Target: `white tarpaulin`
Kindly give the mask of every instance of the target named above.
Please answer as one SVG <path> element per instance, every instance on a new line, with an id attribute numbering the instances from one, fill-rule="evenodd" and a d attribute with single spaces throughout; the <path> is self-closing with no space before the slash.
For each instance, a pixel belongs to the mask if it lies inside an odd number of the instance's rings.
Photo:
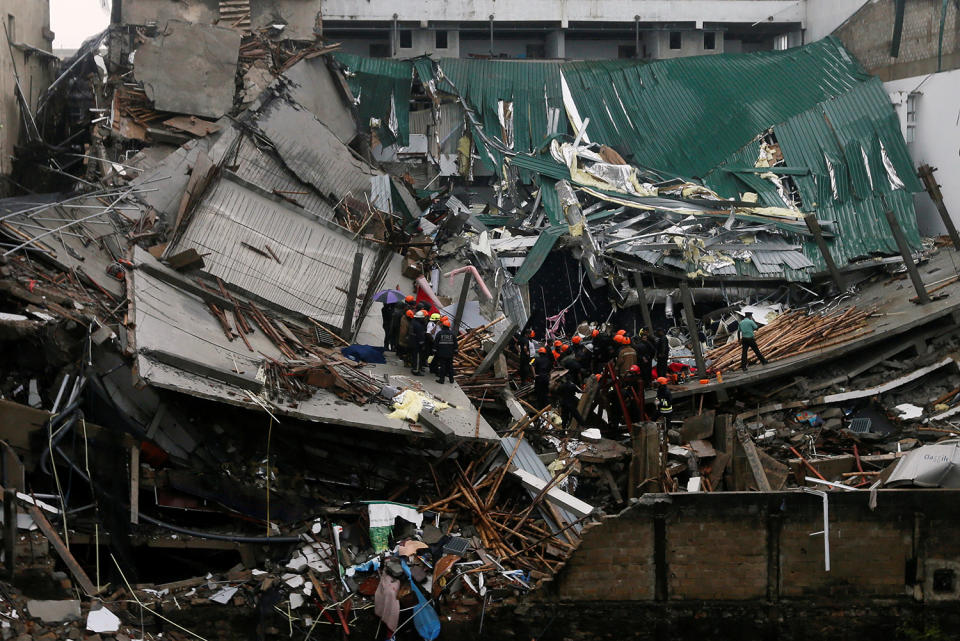
<path id="1" fill-rule="evenodd" d="M 885 484 L 887 487 L 906 486 L 960 488 L 960 440 L 951 440 L 921 447 L 905 454 L 900 460 Z"/>

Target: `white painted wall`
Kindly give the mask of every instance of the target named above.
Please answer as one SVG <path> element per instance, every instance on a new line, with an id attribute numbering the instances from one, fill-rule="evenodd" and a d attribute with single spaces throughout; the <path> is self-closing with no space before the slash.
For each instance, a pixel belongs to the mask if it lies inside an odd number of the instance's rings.
<path id="1" fill-rule="evenodd" d="M 915 165 L 929 164 L 938 169 L 935 175 L 940 184 L 946 206 L 955 224 L 960 226 L 960 69 L 927 76 L 915 77 L 883 83 L 888 92 L 909 92 L 918 90 L 923 94 L 917 99 L 915 141 L 908 144 Z M 945 232 L 933 203 L 925 193 L 916 195 L 917 215 L 921 233 L 931 235 Z M 903 122 L 905 105 L 895 106 Z"/>
<path id="2" fill-rule="evenodd" d="M 322 12 L 324 20 L 373 20 L 392 21 L 395 15 L 400 20 L 463 21 L 487 21 L 492 14 L 496 21 L 557 21 L 565 28 L 570 21 L 597 21 L 634 22 L 634 16 L 640 13 L 644 22 L 688 22 L 750 23 L 764 20 L 773 15 L 773 22 L 804 22 L 807 12 L 804 0 L 646 0 L 640 3 L 617 0 L 584 0 L 580 2 L 568 2 L 564 0 L 528 0 L 521 2 L 497 2 L 493 0 L 395 0 L 391 2 L 357 2 L 353 0 L 324 0 Z"/>
<path id="3" fill-rule="evenodd" d="M 868 1 L 878 1 L 876 0 L 805 0 L 806 18 L 804 40 L 808 44 L 829 35 Z"/>

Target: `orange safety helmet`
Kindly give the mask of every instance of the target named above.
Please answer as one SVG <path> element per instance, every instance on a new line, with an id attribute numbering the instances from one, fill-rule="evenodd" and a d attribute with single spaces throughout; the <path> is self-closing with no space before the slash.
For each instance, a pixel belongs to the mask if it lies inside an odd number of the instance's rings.
<path id="1" fill-rule="evenodd" d="M 639 366 L 637 365 L 631 365 L 628 371 L 632 373 L 638 373 L 641 371 Z"/>
<path id="2" fill-rule="evenodd" d="M 449 321 L 449 317 L 445 315 L 444 315 L 440 317 L 441 322 L 448 321 Z"/>
<path id="3" fill-rule="evenodd" d="M 630 345 L 631 343 L 631 339 L 626 336 L 622 336 L 622 344 L 626 345 Z"/>
<path id="4" fill-rule="evenodd" d="M 441 321 L 441 322 L 444 327 L 451 327 L 451 322 L 449 319 L 445 319 Z"/>
<path id="5" fill-rule="evenodd" d="M 662 376 L 656 379 L 657 382 L 661 384 L 666 384 L 669 382 L 667 378 Z"/>
<path id="6" fill-rule="evenodd" d="M 415 317 L 413 310 L 407 310 L 406 312 L 406 316 L 411 319 Z"/>
<path id="7" fill-rule="evenodd" d="M 546 348 L 545 347 L 541 347 L 536 351 L 541 354 L 546 354 L 547 352 Z"/>
<path id="8" fill-rule="evenodd" d="M 623 335 L 618 334 L 613 336 L 614 343 L 615 342 L 621 344 L 623 344 L 625 339 Z"/>
<path id="9" fill-rule="evenodd" d="M 405 302 L 409 303 L 413 303 L 416 301 L 416 297 L 413 295 L 409 295 L 405 297 Z"/>
<path id="10" fill-rule="evenodd" d="M 572 343 L 576 345 L 580 344 L 582 339 L 579 335 L 575 335 L 572 339 Z"/>
<path id="11" fill-rule="evenodd" d="M 596 337 L 599 335 L 599 330 L 597 329 L 593 329 L 591 333 L 591 337 L 595 338 Z"/>
<path id="12" fill-rule="evenodd" d="M 531 329 L 529 333 L 529 338 L 535 338 L 536 335 L 534 330 Z"/>
<path id="13" fill-rule="evenodd" d="M 561 347 L 563 344 L 561 340 L 555 340 L 553 344 L 555 348 L 556 347 Z"/>
<path id="14" fill-rule="evenodd" d="M 625 333 L 627 333 L 625 329 L 621 329 L 616 332 L 616 335 L 620 335 L 622 336 L 627 334 Z"/>
<path id="15" fill-rule="evenodd" d="M 570 346 L 566 344 L 563 344 L 561 347 L 561 353 L 567 352 Z"/>

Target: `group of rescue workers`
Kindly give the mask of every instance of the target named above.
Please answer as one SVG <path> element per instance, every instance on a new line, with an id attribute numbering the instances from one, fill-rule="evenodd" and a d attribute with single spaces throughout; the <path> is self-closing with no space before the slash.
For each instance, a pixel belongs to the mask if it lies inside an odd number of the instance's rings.
<path id="1" fill-rule="evenodd" d="M 648 418 L 643 391 L 656 385 L 656 413 L 663 417 L 673 412 L 670 383 L 682 382 L 689 369 L 684 363 L 669 361 L 670 343 L 665 331 L 660 328 L 652 333 L 642 329 L 632 337 L 624 328 L 612 333 L 600 328 L 582 329 L 568 340 L 538 340 L 535 330 L 523 330 L 512 337 L 511 350 L 519 361 L 520 384 L 524 384 L 533 379 L 536 408 L 541 409 L 551 403 L 551 396 L 565 426 L 575 419 L 580 426 L 587 423 L 579 410 L 579 396 L 590 376 L 598 382 L 597 398 L 611 425 L 617 425 L 624 414 L 642 419 Z M 448 317 L 441 315 L 431 303 L 409 295 L 404 300 L 383 305 L 382 318 L 386 350 L 395 351 L 415 376 L 425 376 L 425 368 L 437 376 L 437 383 L 454 382 L 454 361 L 458 348 L 458 335 Z M 753 336 L 757 326 L 748 312 L 739 325 L 742 349 L 742 368 L 746 371 L 747 349 L 753 349 L 762 365 L 766 363 Z M 565 374 L 551 385 L 553 371 L 565 369 Z"/>
<path id="2" fill-rule="evenodd" d="M 672 412 L 672 396 L 668 385 L 682 380 L 688 367 L 680 363 L 669 363 L 670 342 L 664 330 L 659 329 L 652 334 L 643 330 L 633 337 L 622 329 L 612 333 L 592 327 L 584 333 L 577 333 L 568 340 L 538 341 L 534 329 L 514 335 L 512 348 L 520 358 L 520 379 L 524 383 L 533 378 L 536 408 L 541 409 L 549 404 L 552 396 L 565 426 L 574 418 L 581 426 L 586 422 L 578 409 L 579 395 L 591 375 L 599 382 L 598 399 L 610 418 L 621 418 L 624 410 L 636 418 L 646 416 L 642 391 L 657 384 L 656 411 L 662 417 Z M 557 369 L 567 370 L 551 387 L 552 373 Z M 616 387 L 617 403 L 609 392 Z"/>
<path id="3" fill-rule="evenodd" d="M 454 383 L 454 371 L 453 360 L 457 353 L 458 340 L 457 333 L 453 331 L 451 320 L 437 312 L 428 301 L 417 301 L 416 296 L 408 295 L 404 301 L 383 305 L 382 318 L 385 340 L 384 348 L 396 353 L 415 376 L 425 376 L 425 369 L 437 376 L 437 382 L 442 384 L 447 377 L 450 383 Z"/>

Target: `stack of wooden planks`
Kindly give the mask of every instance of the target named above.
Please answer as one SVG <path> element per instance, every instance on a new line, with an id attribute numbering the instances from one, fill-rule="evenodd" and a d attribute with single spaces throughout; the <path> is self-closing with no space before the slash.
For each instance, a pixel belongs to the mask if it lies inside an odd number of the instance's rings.
<path id="1" fill-rule="evenodd" d="M 864 310 L 852 306 L 845 309 L 839 309 L 824 313 L 809 314 L 802 310 L 789 310 L 754 333 L 760 350 L 768 361 L 786 358 L 843 343 L 871 332 L 866 326 L 866 320 L 875 310 Z M 708 352 L 707 356 L 713 370 L 727 371 L 740 369 L 741 348 L 739 341 L 733 341 Z M 748 353 L 748 365 L 759 362 L 751 349 Z"/>
<path id="2" fill-rule="evenodd" d="M 486 325 L 478 327 L 460 335 L 458 342 L 458 351 L 454 361 L 455 376 L 457 383 L 469 398 L 480 403 L 483 399 L 492 400 L 499 397 L 499 392 L 507 383 L 509 379 L 498 377 L 491 371 L 487 371 L 480 377 L 474 378 L 474 373 L 484 359 L 483 341 L 493 337 L 489 329 L 506 318 L 502 316 L 496 320 Z M 508 372 L 512 377 L 516 372 L 512 370 Z"/>

